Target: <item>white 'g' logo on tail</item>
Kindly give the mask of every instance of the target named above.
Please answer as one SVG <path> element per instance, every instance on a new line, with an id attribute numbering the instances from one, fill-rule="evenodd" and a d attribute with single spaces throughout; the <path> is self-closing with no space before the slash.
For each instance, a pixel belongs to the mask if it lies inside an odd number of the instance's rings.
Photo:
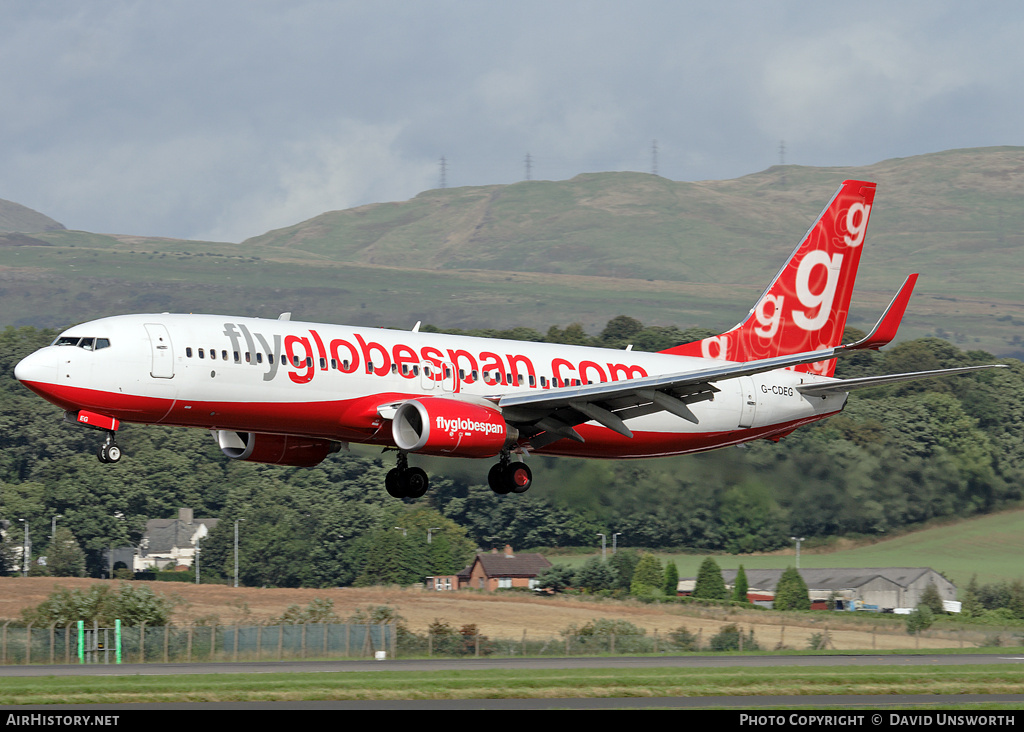
<path id="1" fill-rule="evenodd" d="M 777 333 L 783 312 L 784 296 L 766 295 L 758 304 L 754 314 L 758 324 L 762 327 L 755 327 L 754 332 L 762 338 L 770 339 Z M 771 304 L 771 313 L 766 313 L 765 311 L 768 304 Z"/>
<path id="2" fill-rule="evenodd" d="M 724 334 L 719 336 L 708 338 L 701 341 L 702 356 L 705 358 L 716 359 L 727 359 L 727 354 L 728 338 Z"/>
<path id="3" fill-rule="evenodd" d="M 796 274 L 796 294 L 801 304 L 809 310 L 818 308 L 817 314 L 808 317 L 807 311 L 792 311 L 793 322 L 800 328 L 807 331 L 817 331 L 826 323 L 830 315 L 844 256 L 837 252 L 830 258 L 827 252 L 820 250 L 809 252 L 802 260 Z M 818 293 L 811 292 L 809 280 L 815 266 L 825 266 L 827 273 L 827 279 L 824 288 Z M 865 230 L 861 229 L 860 240 Z M 866 215 L 861 221 L 866 223 Z"/>
<path id="4" fill-rule="evenodd" d="M 871 206 L 860 203 L 855 203 L 849 208 L 846 218 L 846 227 L 849 233 L 844 238 L 845 244 L 850 247 L 861 246 L 866 232 Z M 857 214 L 860 214 L 859 221 L 855 221 Z"/>

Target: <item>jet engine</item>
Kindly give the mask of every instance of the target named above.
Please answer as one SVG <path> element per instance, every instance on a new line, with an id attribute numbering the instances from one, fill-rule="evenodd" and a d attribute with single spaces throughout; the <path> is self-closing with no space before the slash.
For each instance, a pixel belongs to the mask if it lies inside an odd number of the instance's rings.
<path id="1" fill-rule="evenodd" d="M 283 435 L 220 430 L 213 433 L 222 452 L 230 458 L 237 460 L 290 466 L 309 467 L 315 466 L 324 460 L 328 454 L 338 452 L 341 448 L 341 443 L 329 440 Z"/>
<path id="2" fill-rule="evenodd" d="M 499 409 L 441 397 L 427 397 L 403 402 L 397 409 L 392 421 L 392 432 L 395 443 L 400 450 L 428 454 L 462 457 L 490 457 L 498 454 L 509 438 L 514 439 L 515 430 L 507 425 Z"/>

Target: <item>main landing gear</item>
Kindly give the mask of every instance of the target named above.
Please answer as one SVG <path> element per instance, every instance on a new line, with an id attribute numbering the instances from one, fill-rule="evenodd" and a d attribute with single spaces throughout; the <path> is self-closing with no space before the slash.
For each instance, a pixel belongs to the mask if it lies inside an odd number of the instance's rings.
<path id="1" fill-rule="evenodd" d="M 501 453 L 499 460 L 490 470 L 488 476 L 488 485 L 494 493 L 501 495 L 512 493 L 524 493 L 532 486 L 532 471 L 524 462 L 511 462 L 510 453 L 506 450 Z M 408 466 L 408 454 L 399 450 L 397 467 L 388 472 L 385 479 L 385 487 L 388 494 L 396 498 L 420 498 L 429 490 L 429 479 L 424 469 Z"/>
<path id="2" fill-rule="evenodd" d="M 493 492 L 500 495 L 511 493 L 524 493 L 532 486 L 532 471 L 524 462 L 511 462 L 509 452 L 503 451 L 500 457 L 500 461 L 491 468 L 488 474 L 488 484 Z"/>
<path id="3" fill-rule="evenodd" d="M 408 466 L 407 453 L 399 451 L 398 456 L 398 466 L 387 473 L 385 481 L 385 488 L 389 495 L 398 498 L 418 498 L 424 495 L 429 487 L 429 479 L 425 471 L 421 468 Z"/>
<path id="4" fill-rule="evenodd" d="M 116 433 L 108 430 L 105 443 L 98 449 L 97 455 L 100 462 L 105 463 L 117 463 L 121 458 L 121 451 L 119 447 L 115 442 Z"/>

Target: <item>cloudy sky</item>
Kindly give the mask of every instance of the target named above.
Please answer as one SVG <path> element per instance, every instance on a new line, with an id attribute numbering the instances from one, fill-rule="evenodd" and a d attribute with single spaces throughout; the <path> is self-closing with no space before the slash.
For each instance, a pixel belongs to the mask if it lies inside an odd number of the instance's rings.
<path id="1" fill-rule="evenodd" d="M 233 1 L 0 0 L 0 196 L 50 215 L 70 228 L 101 232 L 237 241 L 329 211 L 379 201 L 403 200 L 440 184 L 443 155 L 448 187 L 514 182 L 525 178 L 528 153 L 534 179 L 566 179 L 584 171 L 652 170 L 655 140 L 658 173 L 674 180 L 723 179 L 756 172 L 779 162 L 782 140 L 786 164 L 855 165 L 960 147 L 1024 145 L 1024 4 L 1013 2 L 902 1 L 843 3 L 801 2 L 686 2 L 679 0 L 491 2 L 485 0 Z"/>

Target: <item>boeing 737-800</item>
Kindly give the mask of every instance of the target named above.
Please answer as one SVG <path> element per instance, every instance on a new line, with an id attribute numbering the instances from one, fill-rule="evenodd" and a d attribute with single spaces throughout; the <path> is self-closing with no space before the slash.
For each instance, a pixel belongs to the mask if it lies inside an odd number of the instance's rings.
<path id="1" fill-rule="evenodd" d="M 841 343 L 875 192 L 873 182 L 845 181 L 741 324 L 720 335 L 655 353 L 500 340 L 392 330 L 212 315 L 152 314 L 110 317 L 74 326 L 17 365 L 15 375 L 26 387 L 65 410 L 66 419 L 107 433 L 98 458 L 116 463 L 122 455 L 115 438 L 121 421 L 210 429 L 223 453 L 234 459 L 293 466 L 314 466 L 350 441 L 396 449 L 398 466 L 387 474 L 386 489 L 395 497 L 421 497 L 430 484 L 424 470 L 408 465 L 409 453 L 497 459 L 488 476 L 495 493 L 526 492 L 533 479 L 524 457 L 531 453 L 597 458 L 641 458 L 698 452 L 763 438 L 776 440 L 799 427 L 840 412 L 851 390 L 895 381 L 971 371 L 983 366 L 845 380 L 834 379 L 835 359 L 845 352 L 882 347 L 894 338 L 917 276 L 911 274 L 870 335 L 855 344 Z"/>

